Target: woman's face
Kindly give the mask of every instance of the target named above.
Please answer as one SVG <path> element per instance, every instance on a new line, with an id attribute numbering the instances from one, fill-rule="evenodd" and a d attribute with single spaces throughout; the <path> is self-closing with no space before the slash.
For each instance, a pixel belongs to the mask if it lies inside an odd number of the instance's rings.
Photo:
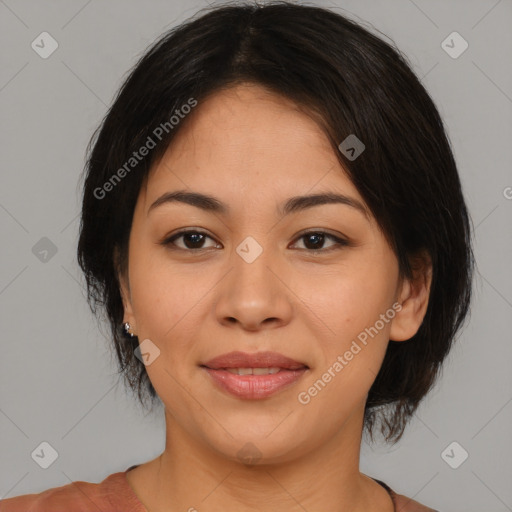
<path id="1" fill-rule="evenodd" d="M 343 432 L 360 435 L 365 399 L 383 361 L 389 338 L 400 340 L 413 335 L 422 319 L 407 317 L 407 307 L 398 312 L 410 288 L 400 285 L 397 259 L 353 184 L 349 180 L 318 125 L 291 104 L 257 86 L 240 86 L 216 94 L 196 107 L 161 160 L 155 164 L 137 202 L 130 236 L 128 281 L 124 281 L 125 320 L 130 322 L 141 343 L 146 340 L 142 352 L 150 353 L 146 370 L 166 409 L 167 420 L 201 445 L 236 461 L 248 449 L 256 457 L 269 461 L 284 461 L 325 445 Z M 252 354 L 267 351 L 279 353 L 306 366 L 289 384 L 269 395 L 243 396 L 224 390 L 202 365 L 215 357 L 234 351 Z M 173 200 L 151 207 L 162 195 L 177 191 L 212 196 L 223 210 Z M 327 193 L 346 196 L 346 201 L 318 204 L 302 200 L 293 208 L 285 208 L 291 198 Z M 235 386 L 250 386 L 249 379 L 273 381 L 276 376 L 229 376 Z M 194 233 L 169 239 L 181 229 L 205 234 Z"/>

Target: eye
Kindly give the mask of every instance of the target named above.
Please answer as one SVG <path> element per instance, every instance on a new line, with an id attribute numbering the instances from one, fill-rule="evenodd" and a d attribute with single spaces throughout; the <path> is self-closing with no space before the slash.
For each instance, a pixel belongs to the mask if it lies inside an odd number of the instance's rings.
<path id="1" fill-rule="evenodd" d="M 306 249 L 300 249 L 310 252 L 327 252 L 344 246 L 348 246 L 351 244 L 346 240 L 338 237 L 321 230 L 304 232 L 297 240 L 305 240 L 304 245 Z M 205 239 L 215 240 L 203 231 L 189 229 L 178 232 L 163 241 L 162 245 L 181 250 L 186 250 L 196 252 L 210 248 L 204 246 Z M 327 238 L 334 242 L 327 248 L 323 247 Z M 182 238 L 182 246 L 175 242 Z M 214 243 L 212 247 L 217 247 Z"/>
<path id="2" fill-rule="evenodd" d="M 317 230 L 315 231 L 310 231 L 302 234 L 297 240 L 305 240 L 304 244 L 309 252 L 325 252 L 329 251 L 334 250 L 341 247 L 350 245 L 348 241 L 333 235 L 321 230 Z M 335 242 L 331 246 L 327 248 L 322 247 L 326 239 L 329 239 Z"/>
<path id="3" fill-rule="evenodd" d="M 203 245 L 205 239 L 208 238 L 213 239 L 208 235 L 204 232 L 196 230 L 184 230 L 177 233 L 163 241 L 161 245 L 168 246 L 174 246 L 179 249 L 186 250 L 201 250 L 206 248 Z M 182 238 L 185 245 L 184 247 L 180 247 L 175 241 Z"/>

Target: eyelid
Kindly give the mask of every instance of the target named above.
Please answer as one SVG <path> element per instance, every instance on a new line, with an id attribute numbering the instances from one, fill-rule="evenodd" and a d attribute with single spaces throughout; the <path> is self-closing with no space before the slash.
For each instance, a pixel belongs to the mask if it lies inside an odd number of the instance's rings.
<path id="1" fill-rule="evenodd" d="M 294 245 L 302 238 L 310 234 L 320 234 L 334 241 L 334 245 L 325 249 L 299 249 L 300 251 L 304 251 L 313 254 L 324 254 L 330 251 L 353 245 L 345 235 L 336 235 L 322 228 L 307 228 L 299 233 L 295 238 L 292 245 Z M 183 251 L 191 253 L 198 253 L 212 249 L 210 248 L 206 248 L 190 249 L 178 247 L 174 244 L 174 240 L 178 239 L 181 236 L 190 233 L 203 235 L 214 241 L 218 244 L 219 242 L 207 232 L 200 228 L 187 227 L 172 234 L 172 235 L 164 237 L 164 239 L 159 243 L 164 246 L 169 247 L 174 250 Z"/>
<path id="2" fill-rule="evenodd" d="M 314 255 L 317 254 L 325 254 L 333 250 L 339 249 L 343 247 L 347 247 L 352 245 L 347 236 L 332 233 L 324 228 L 307 228 L 301 232 L 295 237 L 293 245 L 299 241 L 299 240 L 307 235 L 312 234 L 319 234 L 324 235 L 325 238 L 328 238 L 334 241 L 334 244 L 330 247 L 323 249 L 313 250 L 315 249 L 299 249 L 301 250 Z"/>
<path id="3" fill-rule="evenodd" d="M 214 237 L 209 234 L 205 231 L 200 228 L 188 227 L 189 228 L 184 228 L 172 234 L 173 235 L 165 236 L 164 239 L 159 243 L 166 247 L 170 247 L 173 249 L 189 252 L 196 252 L 198 253 L 205 250 L 207 250 L 210 248 L 188 249 L 184 249 L 176 246 L 172 243 L 181 236 L 190 233 L 198 234 L 203 235 L 213 240 L 218 244 Z"/>

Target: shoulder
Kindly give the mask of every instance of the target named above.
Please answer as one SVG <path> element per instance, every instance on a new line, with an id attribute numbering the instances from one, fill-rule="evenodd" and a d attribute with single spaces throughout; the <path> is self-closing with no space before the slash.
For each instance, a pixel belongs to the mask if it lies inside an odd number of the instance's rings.
<path id="1" fill-rule="evenodd" d="M 395 505 L 395 510 L 402 512 L 440 512 L 436 510 L 422 504 L 406 496 L 398 494 L 391 490 L 391 496 Z"/>
<path id="2" fill-rule="evenodd" d="M 66 485 L 49 489 L 37 494 L 28 494 L 0 500 L 0 512 L 68 512 L 72 510 L 76 512 L 89 512 L 93 510 L 102 510 L 129 512 L 146 512 L 129 487 L 124 472 L 119 472 L 110 475 L 98 484 L 81 481 L 76 481 Z"/>
<path id="3" fill-rule="evenodd" d="M 426 506 L 412 499 L 402 495 L 395 494 L 394 501 L 396 510 L 403 512 L 440 512 L 427 506 Z"/>
<path id="4" fill-rule="evenodd" d="M 399 512 L 440 512 L 428 507 L 404 495 L 399 494 L 392 489 L 385 483 L 380 480 L 374 478 L 374 480 L 382 486 L 387 490 L 391 497 L 396 511 Z"/>

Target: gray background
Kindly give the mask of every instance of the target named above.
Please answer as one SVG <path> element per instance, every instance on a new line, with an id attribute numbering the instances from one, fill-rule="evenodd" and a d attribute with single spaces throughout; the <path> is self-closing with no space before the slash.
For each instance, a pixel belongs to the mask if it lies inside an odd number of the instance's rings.
<path id="1" fill-rule="evenodd" d="M 99 482 L 108 475 L 157 456 L 164 449 L 164 423 L 161 408 L 151 415 L 143 415 L 120 383 L 106 339 L 86 306 L 83 282 L 75 259 L 80 201 L 78 183 L 87 143 L 130 67 L 156 37 L 206 5 L 205 1 L 0 1 L 0 29 L 2 64 L 0 68 L 1 154 L 0 223 L 2 236 L 0 268 L 0 300 L 2 343 L 0 366 L 0 496 L 7 497 L 64 485 L 76 480 Z M 418 411 L 400 443 L 394 446 L 362 444 L 361 471 L 387 482 L 392 488 L 442 511 L 512 511 L 512 402 L 511 341 L 512 277 L 510 272 L 512 201 L 511 143 L 512 121 L 512 4 L 511 0 L 449 1 L 402 0 L 318 2 L 387 34 L 406 55 L 437 104 L 448 128 L 475 229 L 475 249 L 478 267 L 472 316 L 446 363 L 441 380 Z M 49 442 L 60 455 L 48 469 L 41 469 L 30 455 L 43 440 Z M 49 32 L 60 44 L 48 59 L 42 59 L 30 45 L 43 30 Z M 469 453 L 468 460 L 453 470 L 440 455 L 455 440 Z M 458 31 L 470 46 L 455 60 L 440 45 L 452 31 Z M 58 248 L 43 261 L 33 248 L 45 236 Z M 461 456 L 458 447 L 451 458 Z"/>

